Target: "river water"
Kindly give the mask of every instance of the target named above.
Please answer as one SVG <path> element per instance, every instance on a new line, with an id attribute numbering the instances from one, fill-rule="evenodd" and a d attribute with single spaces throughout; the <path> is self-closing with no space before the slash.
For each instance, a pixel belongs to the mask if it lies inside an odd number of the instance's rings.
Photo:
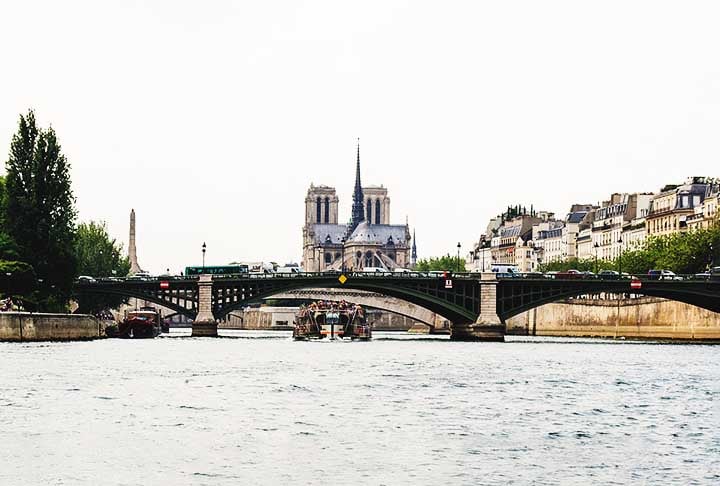
<path id="1" fill-rule="evenodd" d="M 151 340 L 108 340 L 72 343 L 0 343 L 0 484 L 70 485 L 230 484 L 629 484 L 720 484 L 720 347 L 541 338 L 482 344 L 376 333 L 373 342 L 293 342 L 286 333 L 233 332 L 226 339 L 167 337 Z"/>

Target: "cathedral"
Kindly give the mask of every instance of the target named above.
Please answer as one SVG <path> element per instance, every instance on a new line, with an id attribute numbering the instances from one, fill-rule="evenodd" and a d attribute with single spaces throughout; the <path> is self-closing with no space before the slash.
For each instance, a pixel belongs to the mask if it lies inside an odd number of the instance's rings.
<path id="1" fill-rule="evenodd" d="M 392 271 L 397 268 L 413 268 L 417 259 L 415 241 L 411 237 L 408 225 L 390 225 L 390 200 L 387 189 L 381 186 L 362 187 L 360 175 L 360 153 L 358 145 L 351 221 L 347 224 L 338 224 L 338 205 L 339 201 L 335 188 L 322 185 L 318 186 L 310 185 L 305 202 L 305 224 L 303 228 L 303 269 L 308 272 L 320 272 L 328 270 L 360 270 L 366 267 L 374 267 Z"/>

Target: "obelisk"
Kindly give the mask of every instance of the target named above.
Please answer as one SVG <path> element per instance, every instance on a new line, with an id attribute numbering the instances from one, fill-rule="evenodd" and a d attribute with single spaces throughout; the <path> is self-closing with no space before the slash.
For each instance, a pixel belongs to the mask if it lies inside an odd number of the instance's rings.
<path id="1" fill-rule="evenodd" d="M 136 241 L 136 229 L 135 214 L 134 209 L 131 209 L 130 218 L 130 226 L 129 241 L 128 254 L 131 266 L 129 271 L 129 275 L 133 275 L 138 273 L 142 271 L 139 265 L 137 260 Z"/>

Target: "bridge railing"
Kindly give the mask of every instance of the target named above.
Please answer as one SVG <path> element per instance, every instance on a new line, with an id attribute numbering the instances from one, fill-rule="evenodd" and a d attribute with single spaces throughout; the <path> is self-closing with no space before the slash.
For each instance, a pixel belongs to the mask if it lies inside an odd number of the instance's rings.
<path id="1" fill-rule="evenodd" d="M 263 280 L 272 279 L 318 279 L 339 278 L 341 274 L 349 278 L 380 279 L 464 279 L 476 280 L 481 278 L 481 272 L 449 272 L 431 271 L 425 272 L 413 271 L 391 272 L 326 271 L 322 272 L 243 274 L 219 275 L 213 275 L 213 280 L 219 281 L 226 280 L 248 279 L 252 280 L 257 279 Z M 591 281 L 595 280 L 612 281 L 618 280 L 665 281 L 715 281 L 720 282 L 720 275 L 713 275 L 705 273 L 694 274 L 660 275 L 617 273 L 597 274 L 590 272 L 571 273 L 567 272 L 532 272 L 520 273 L 496 273 L 496 277 L 500 280 L 531 279 L 546 280 L 572 280 Z M 97 283 L 111 284 L 130 283 L 157 283 L 167 281 L 186 282 L 199 280 L 198 274 L 189 276 L 174 276 L 110 277 L 91 279 L 86 278 L 76 281 L 78 285 Z"/>

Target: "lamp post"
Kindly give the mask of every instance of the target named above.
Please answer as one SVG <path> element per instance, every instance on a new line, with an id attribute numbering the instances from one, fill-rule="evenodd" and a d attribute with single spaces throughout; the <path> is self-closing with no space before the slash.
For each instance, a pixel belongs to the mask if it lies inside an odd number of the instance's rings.
<path id="1" fill-rule="evenodd" d="M 709 264 L 709 268 L 711 271 L 714 266 L 714 254 L 713 243 L 711 242 L 709 246 L 710 253 L 709 256 L 709 260 L 710 260 Z"/>
<path id="2" fill-rule="evenodd" d="M 598 272 L 598 263 L 597 265 L 598 259 L 598 251 L 599 245 L 596 241 L 593 246 L 595 250 L 595 274 L 599 273 Z"/>
<path id="3" fill-rule="evenodd" d="M 202 264 L 203 272 L 204 274 L 205 266 L 205 258 L 206 248 L 206 244 L 207 243 L 203 242 L 202 247 Z"/>
<path id="4" fill-rule="evenodd" d="M 341 268 L 342 273 L 345 273 L 345 258 L 344 260 L 345 252 L 345 247 L 346 239 L 344 236 L 341 240 L 342 249 L 342 253 Z"/>
<path id="5" fill-rule="evenodd" d="M 621 236 L 618 240 L 618 242 L 620 245 L 618 261 L 618 268 L 619 278 L 622 279 L 622 249 L 623 251 L 622 245 L 623 241 Z"/>
<path id="6" fill-rule="evenodd" d="M 457 244 L 457 273 L 460 273 L 460 254 L 461 244 L 459 241 Z"/>

